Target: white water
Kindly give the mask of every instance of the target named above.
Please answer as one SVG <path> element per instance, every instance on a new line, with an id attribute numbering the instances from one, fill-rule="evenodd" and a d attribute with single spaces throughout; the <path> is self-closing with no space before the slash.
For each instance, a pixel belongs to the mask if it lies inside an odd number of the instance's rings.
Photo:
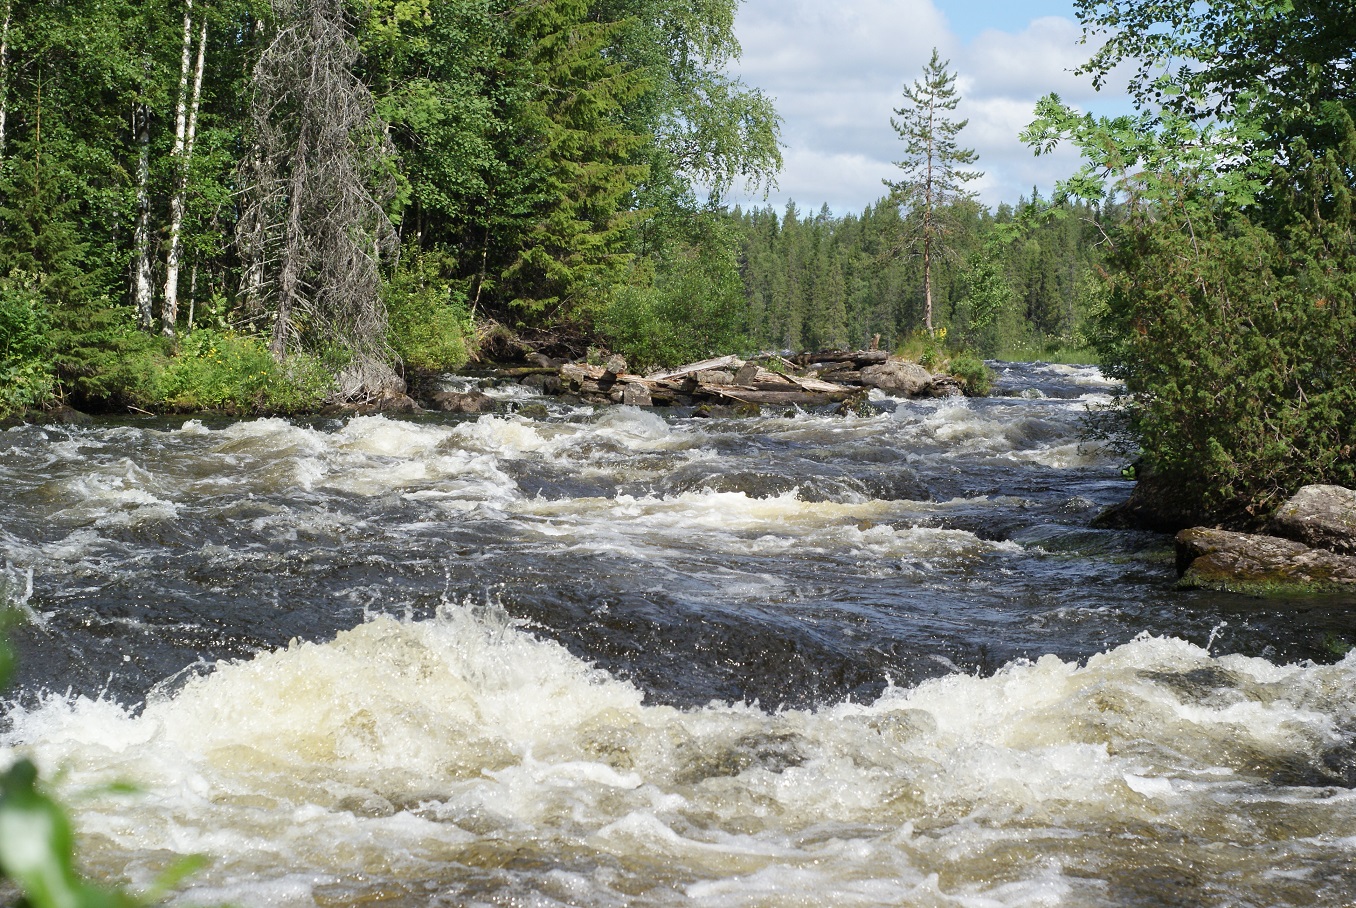
<path id="1" fill-rule="evenodd" d="M 957 674 L 910 689 L 891 688 L 877 702 L 771 713 L 751 705 L 719 705 L 688 711 L 646 705 L 640 693 L 514 625 L 498 608 L 457 605 L 424 623 L 377 617 L 325 644 L 299 644 L 193 677 L 174 693 L 154 695 L 139 714 L 106 700 L 49 696 L 40 706 L 14 709 L 6 750 L 33 755 L 69 798 L 79 796 L 79 822 L 94 866 L 146 883 L 172 856 L 200 852 L 213 860 L 181 900 L 259 905 L 345 904 L 379 897 L 407 904 L 659 905 L 1085 905 L 1134 903 L 1116 892 L 1142 874 L 1174 867 L 1207 888 L 1222 881 L 1257 904 L 1295 904 L 1294 892 L 1308 889 L 1315 904 L 1346 905 L 1327 874 L 1356 855 L 1356 797 L 1347 789 L 1273 786 L 1267 779 L 1280 769 L 1323 765 L 1324 754 L 1353 745 L 1356 656 L 1334 665 L 1281 667 L 1246 657 L 1215 658 L 1182 641 L 1146 637 L 1076 665 L 1048 657 L 982 678 Z M 142 793 L 116 796 L 97 792 L 121 781 L 135 783 Z M 1239 904 L 1202 893 L 1199 904 Z"/>
<path id="2" fill-rule="evenodd" d="M 0 762 L 31 754 L 74 809 L 91 873 L 144 886 L 179 855 L 202 852 L 211 862 L 176 899 L 183 904 L 294 905 L 1127 906 L 1353 908 L 1356 876 L 1356 655 L 1330 666 L 1219 654 L 1280 628 L 1297 640 L 1317 613 L 1224 603 L 1226 613 L 1172 590 L 1162 565 L 1132 555 L 1126 537 L 1088 532 L 1085 520 L 1119 467 L 1106 450 L 1079 444 L 1073 425 L 1113 389 L 1093 368 L 1039 366 L 1082 396 L 910 402 L 871 417 L 782 416 L 745 420 L 680 419 L 629 408 L 425 423 L 368 416 L 322 427 L 271 419 L 211 427 L 16 430 L 0 434 L 1 598 L 27 611 L 28 649 L 56 665 L 8 706 Z M 702 702 L 731 689 L 761 691 L 771 703 Z M 62 693 L 90 660 L 85 692 L 109 685 L 120 697 Z M 976 675 L 975 645 L 1003 654 Z M 880 691 L 884 677 L 923 677 L 946 676 Z M 131 700 L 205 651 L 210 658 Z M 542 615 L 540 628 L 510 619 L 507 613 Z"/>

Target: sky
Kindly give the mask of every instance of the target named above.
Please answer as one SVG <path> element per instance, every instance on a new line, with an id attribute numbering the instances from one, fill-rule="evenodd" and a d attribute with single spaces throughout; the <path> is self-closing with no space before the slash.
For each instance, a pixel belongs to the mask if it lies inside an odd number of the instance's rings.
<path id="1" fill-rule="evenodd" d="M 1124 96 L 1111 90 L 1093 91 L 1090 79 L 1071 72 L 1090 55 L 1073 12 L 1073 0 L 744 0 L 735 24 L 743 55 L 730 69 L 744 81 L 773 97 L 783 121 L 784 169 L 765 201 L 761 193 L 731 193 L 730 203 L 782 206 L 793 199 L 803 212 L 817 211 L 824 202 L 838 215 L 859 212 L 887 192 L 881 180 L 898 178 L 903 144 L 889 122 L 895 108 L 903 104 L 902 88 L 920 77 L 934 46 L 950 64 L 962 100 L 953 117 L 970 121 L 959 137 L 960 146 L 975 149 L 983 177 L 967 185 L 989 207 L 1030 194 L 1034 185 L 1047 195 L 1056 180 L 1077 170 L 1077 154 L 1066 148 L 1038 158 L 1016 136 L 1031 119 L 1036 99 L 1052 91 L 1079 108 L 1101 114 L 1118 114 L 1130 109 Z"/>

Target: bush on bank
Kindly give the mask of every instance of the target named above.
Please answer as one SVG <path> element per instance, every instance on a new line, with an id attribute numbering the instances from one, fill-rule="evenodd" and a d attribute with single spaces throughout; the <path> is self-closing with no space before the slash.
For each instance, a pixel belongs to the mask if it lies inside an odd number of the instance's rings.
<path id="1" fill-rule="evenodd" d="M 1200 217 L 1205 200 L 1132 218 L 1116 237 L 1099 345 L 1108 374 L 1126 381 L 1128 414 L 1143 447 L 1143 460 L 1164 498 L 1183 497 L 1200 504 L 1202 518 L 1247 523 L 1261 518 L 1306 483 L 1356 486 L 1356 234 L 1350 166 L 1356 159 L 1356 126 L 1347 121 L 1348 136 L 1337 155 L 1293 161 L 1296 176 L 1274 200 L 1270 215 L 1281 227 L 1269 227 L 1221 206 Z"/>

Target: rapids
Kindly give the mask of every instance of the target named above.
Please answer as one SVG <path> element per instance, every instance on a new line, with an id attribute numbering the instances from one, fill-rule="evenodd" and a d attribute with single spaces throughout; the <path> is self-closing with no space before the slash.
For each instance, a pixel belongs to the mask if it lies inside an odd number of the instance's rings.
<path id="1" fill-rule="evenodd" d="M 1087 528 L 1093 514 L 1127 494 L 1118 454 L 1080 438 L 1113 389 L 1093 368 L 1011 365 L 990 400 L 899 401 L 877 395 L 875 416 L 842 417 L 787 411 L 750 419 L 696 419 L 690 413 L 573 407 L 503 386 L 497 416 L 228 421 L 143 419 L 0 431 L 0 594 L 21 617 L 11 633 L 21 661 L 0 737 L 1 761 L 31 755 L 74 806 L 89 872 L 142 887 L 178 856 L 201 852 L 211 861 L 175 898 L 180 904 L 296 905 L 1127 906 L 1350 906 L 1356 903 L 1356 672 L 1350 596 L 1274 601 L 1175 590 L 1170 539 Z"/>

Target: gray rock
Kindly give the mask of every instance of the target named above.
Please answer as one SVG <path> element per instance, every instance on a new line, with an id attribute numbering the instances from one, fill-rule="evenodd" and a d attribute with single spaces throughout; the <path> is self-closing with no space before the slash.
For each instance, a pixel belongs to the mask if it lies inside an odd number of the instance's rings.
<path id="1" fill-rule="evenodd" d="M 1181 531 L 1176 537 L 1178 571 L 1182 573 L 1181 585 L 1185 587 L 1219 589 L 1251 593 L 1310 592 L 1356 585 L 1356 558 L 1306 546 L 1302 543 L 1273 536 L 1256 535 L 1198 527 Z"/>
<path id="2" fill-rule="evenodd" d="M 718 370 L 705 370 L 695 373 L 695 377 L 700 384 L 724 386 L 734 384 L 734 378 L 729 372 Z"/>
<path id="3" fill-rule="evenodd" d="M 932 376 L 926 368 L 916 363 L 889 361 L 885 363 L 867 366 L 860 371 L 862 384 L 889 392 L 901 393 L 911 397 L 919 396 L 928 392 L 932 383 Z"/>
<path id="4" fill-rule="evenodd" d="M 626 383 L 623 388 L 622 404 L 639 407 L 653 407 L 652 397 L 648 389 L 643 385 L 635 383 Z"/>
<path id="5" fill-rule="evenodd" d="M 494 399 L 480 392 L 472 391 L 467 393 L 447 392 L 436 392 L 429 397 L 428 403 L 430 409 L 453 413 L 480 413 L 488 411 L 494 407 Z"/>
<path id="6" fill-rule="evenodd" d="M 1335 485 L 1309 485 L 1303 487 L 1272 516 L 1269 528 L 1272 533 L 1317 548 L 1326 549 L 1343 555 L 1356 556 L 1356 491 Z"/>

